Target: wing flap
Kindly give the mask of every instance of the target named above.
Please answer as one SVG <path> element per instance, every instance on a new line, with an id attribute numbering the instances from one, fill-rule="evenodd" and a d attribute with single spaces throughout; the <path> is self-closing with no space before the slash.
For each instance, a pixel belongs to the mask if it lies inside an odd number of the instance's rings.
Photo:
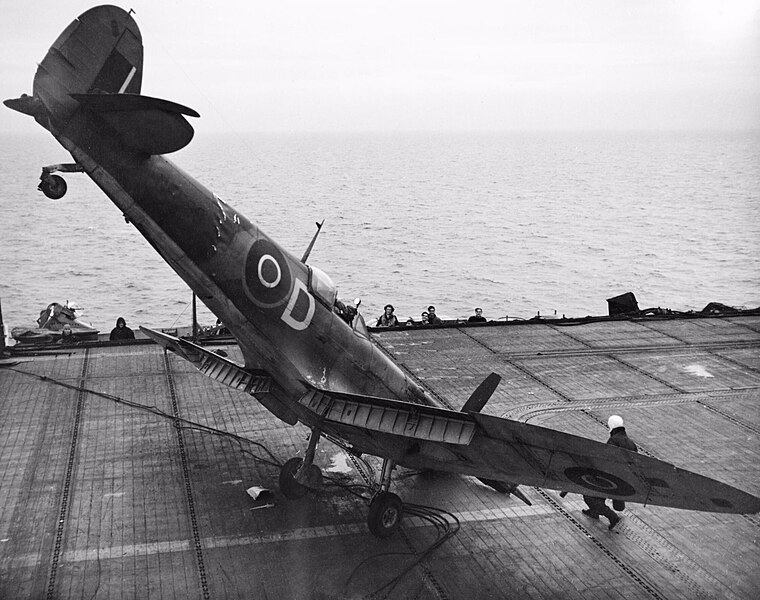
<path id="1" fill-rule="evenodd" d="M 475 425 L 471 418 L 464 414 L 406 402 L 341 393 L 323 391 L 306 384 L 309 389 L 300 399 L 299 403 L 326 420 L 334 423 L 407 438 L 458 445 L 470 444 L 475 431 Z"/>

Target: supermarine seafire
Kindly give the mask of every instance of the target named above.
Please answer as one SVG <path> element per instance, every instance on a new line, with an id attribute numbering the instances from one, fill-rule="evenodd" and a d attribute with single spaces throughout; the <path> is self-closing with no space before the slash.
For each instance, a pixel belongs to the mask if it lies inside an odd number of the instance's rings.
<path id="1" fill-rule="evenodd" d="M 736 488 L 641 454 L 572 435 L 481 413 L 501 377 L 491 374 L 457 412 L 443 407 L 372 342 L 360 314 L 338 300 L 336 288 L 326 274 L 308 263 L 309 250 L 300 258 L 288 252 L 235 209 L 162 156 L 188 145 L 194 133 L 185 116 L 198 117 L 196 111 L 176 103 L 141 95 L 143 49 L 140 31 L 130 13 L 112 5 L 89 9 L 65 29 L 38 66 L 31 95 L 5 101 L 6 106 L 33 117 L 71 154 L 75 163 L 43 168 L 40 189 L 50 197 L 62 197 L 67 187 L 56 171 L 85 172 L 232 333 L 241 349 L 245 364 L 239 364 L 190 342 L 144 328 L 145 334 L 195 364 L 203 373 L 251 395 L 284 422 L 304 424 L 313 431 L 304 456 L 286 462 L 279 477 L 284 495 L 297 498 L 322 479 L 313 459 L 321 436 L 330 436 L 350 451 L 383 458 L 382 477 L 369 506 L 368 528 L 381 538 L 393 534 L 402 519 L 403 501 L 390 490 L 395 465 L 475 476 L 519 495 L 518 483 L 632 502 L 714 512 L 753 513 L 760 511 L 760 499 Z"/>

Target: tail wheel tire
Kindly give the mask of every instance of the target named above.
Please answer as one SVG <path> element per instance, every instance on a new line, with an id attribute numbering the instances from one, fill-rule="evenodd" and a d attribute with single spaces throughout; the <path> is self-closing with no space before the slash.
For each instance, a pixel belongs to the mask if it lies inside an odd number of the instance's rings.
<path id="1" fill-rule="evenodd" d="M 403 514 L 403 504 L 400 498 L 395 494 L 388 492 L 380 492 L 372 501 L 369 508 L 368 521 L 368 526 L 371 533 L 377 537 L 386 538 L 394 534 L 400 525 Z"/>
<path id="2" fill-rule="evenodd" d="M 41 181 L 38 188 L 41 191 L 50 199 L 60 199 L 66 194 L 67 188 L 66 181 L 61 177 L 57 175 L 46 175 Z"/>

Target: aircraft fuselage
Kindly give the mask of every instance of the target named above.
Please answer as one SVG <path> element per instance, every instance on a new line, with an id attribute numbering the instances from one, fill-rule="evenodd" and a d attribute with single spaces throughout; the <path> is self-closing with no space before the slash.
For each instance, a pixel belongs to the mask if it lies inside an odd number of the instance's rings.
<path id="1" fill-rule="evenodd" d="M 280 390 L 284 413 L 277 415 L 287 420 L 288 404 L 304 392 L 303 381 L 324 389 L 430 404 L 425 392 L 360 331 L 350 327 L 334 310 L 335 288 L 322 272 L 301 262 L 223 200 L 162 156 L 152 156 L 126 149 L 97 116 L 80 110 L 61 128 L 51 127 L 51 132 L 204 303 L 223 321 L 241 345 L 247 367 L 264 369 L 271 373 Z"/>

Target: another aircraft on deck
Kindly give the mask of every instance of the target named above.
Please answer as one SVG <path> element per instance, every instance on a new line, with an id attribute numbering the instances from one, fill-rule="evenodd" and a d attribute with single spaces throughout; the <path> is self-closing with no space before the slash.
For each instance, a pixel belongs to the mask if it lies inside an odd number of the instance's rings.
<path id="1" fill-rule="evenodd" d="M 307 262 L 311 245 L 301 259 L 289 253 L 227 203 L 161 156 L 186 146 L 195 133 L 184 116 L 199 116 L 194 110 L 166 100 L 140 95 L 143 57 L 141 34 L 130 13 L 113 6 L 99 6 L 85 12 L 62 32 L 38 67 L 31 95 L 4 101 L 8 107 L 29 115 L 51 132 L 76 162 L 44 167 L 39 188 L 50 198 L 61 198 L 67 187 L 56 171 L 84 171 L 235 336 L 246 362 L 243 366 L 190 342 L 143 328 L 154 340 L 195 364 L 204 374 L 250 394 L 280 419 L 290 424 L 302 423 L 313 431 L 304 458 L 291 458 L 280 471 L 280 487 L 287 497 L 299 497 L 322 480 L 313 460 L 318 442 L 323 435 L 340 441 L 349 451 L 383 458 L 381 482 L 369 505 L 368 528 L 381 538 L 394 533 L 404 510 L 400 498 L 390 491 L 394 465 L 472 475 L 503 491 L 519 494 L 516 483 L 634 502 L 713 512 L 752 513 L 760 511 L 760 499 L 733 487 L 646 456 L 584 438 L 480 413 L 501 379 L 491 374 L 457 412 L 443 407 L 372 342 L 357 310 L 340 302 L 331 278 Z"/>

